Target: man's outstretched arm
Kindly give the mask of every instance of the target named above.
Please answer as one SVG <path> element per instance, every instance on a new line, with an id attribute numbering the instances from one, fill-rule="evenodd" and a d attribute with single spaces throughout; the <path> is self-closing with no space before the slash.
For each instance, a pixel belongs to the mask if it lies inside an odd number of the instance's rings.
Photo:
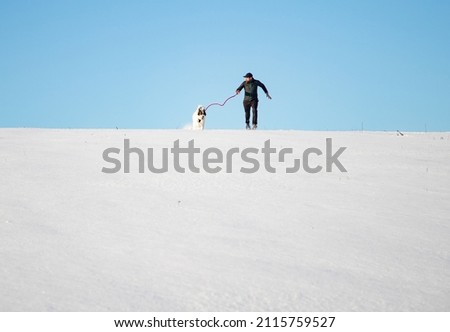
<path id="1" fill-rule="evenodd" d="M 239 94 L 240 92 L 244 87 L 245 82 L 241 83 L 241 84 L 236 90 L 236 94 Z"/>
<path id="2" fill-rule="evenodd" d="M 262 88 L 266 95 L 268 99 L 272 99 L 272 98 L 269 93 L 266 87 L 262 82 L 258 81 L 258 86 L 260 86 Z"/>

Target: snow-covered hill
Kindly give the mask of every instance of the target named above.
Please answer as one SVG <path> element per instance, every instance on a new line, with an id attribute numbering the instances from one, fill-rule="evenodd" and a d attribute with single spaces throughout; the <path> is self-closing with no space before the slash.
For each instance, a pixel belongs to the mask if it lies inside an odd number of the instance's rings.
<path id="1" fill-rule="evenodd" d="M 159 130 L 78 130 L 0 129 L 0 310 L 5 311 L 407 311 L 450 311 L 450 133 L 409 133 L 404 136 L 386 132 L 219 131 Z M 151 147 L 160 163 L 162 148 L 172 148 L 176 139 L 183 148 L 192 139 L 198 149 L 217 148 L 225 155 L 232 148 L 262 148 L 267 139 L 275 149 L 292 148 L 298 158 L 306 148 L 319 148 L 324 155 L 310 154 L 310 166 L 324 165 L 316 175 L 302 169 L 289 175 L 275 154 L 271 159 L 277 171 L 269 174 L 262 164 L 264 156 L 259 155 L 260 169 L 254 174 L 240 173 L 240 168 L 253 166 L 234 154 L 231 174 L 224 169 L 212 175 L 201 168 L 199 174 L 189 171 L 186 159 L 181 160 L 188 171 L 178 174 L 171 163 L 167 173 L 138 172 L 137 154 L 132 155 L 130 172 L 105 173 L 101 170 L 115 165 L 104 160 L 103 152 L 111 147 L 123 150 L 126 138 L 131 146 L 145 150 Z M 325 170 L 326 138 L 332 138 L 333 153 L 340 147 L 348 148 L 338 158 L 348 172 L 342 172 L 334 164 L 331 173 Z M 292 158 L 287 155 L 286 162 L 292 166 Z M 202 164 L 197 154 L 196 167 Z"/>

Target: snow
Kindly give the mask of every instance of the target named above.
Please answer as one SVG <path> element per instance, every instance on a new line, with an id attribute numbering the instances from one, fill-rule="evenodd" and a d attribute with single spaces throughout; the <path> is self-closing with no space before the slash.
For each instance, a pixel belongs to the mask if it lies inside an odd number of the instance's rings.
<path id="1" fill-rule="evenodd" d="M 403 136 L 390 132 L 345 132 L 186 130 L 0 129 L 0 311 L 450 311 L 450 133 L 407 133 Z M 255 174 L 238 173 L 244 162 L 235 157 L 232 173 L 176 173 L 171 166 L 167 174 L 139 173 L 135 162 L 130 173 L 105 174 L 101 167 L 111 167 L 102 158 L 103 151 L 110 147 L 123 148 L 126 137 L 134 147 L 155 148 L 155 154 L 178 139 L 183 147 L 193 138 L 200 149 L 216 147 L 225 152 L 231 148 L 262 147 L 268 138 L 275 148 L 290 147 L 299 153 L 312 146 L 325 151 L 325 138 L 333 138 L 333 148 L 347 147 L 340 160 L 348 172 L 340 172 L 335 166 L 332 172 L 286 174 L 279 164 L 275 174 L 266 172 L 263 167 Z M 323 164 L 324 156 L 314 156 L 311 164 Z"/>

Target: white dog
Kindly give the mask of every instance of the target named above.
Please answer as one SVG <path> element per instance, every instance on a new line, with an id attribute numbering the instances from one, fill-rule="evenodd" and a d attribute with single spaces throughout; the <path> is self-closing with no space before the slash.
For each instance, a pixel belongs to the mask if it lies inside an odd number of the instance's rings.
<path id="1" fill-rule="evenodd" d="M 192 127 L 193 130 L 203 130 L 205 126 L 206 115 L 206 111 L 204 107 L 201 105 L 199 105 L 193 114 L 192 119 L 193 120 Z"/>

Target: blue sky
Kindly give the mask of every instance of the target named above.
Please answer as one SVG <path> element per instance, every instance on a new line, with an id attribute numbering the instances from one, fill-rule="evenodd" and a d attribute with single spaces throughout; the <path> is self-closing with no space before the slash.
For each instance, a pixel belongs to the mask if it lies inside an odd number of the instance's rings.
<path id="1" fill-rule="evenodd" d="M 103 128 L 180 128 L 191 121 L 191 115 L 197 105 L 221 101 L 232 95 L 247 71 L 251 72 L 268 87 L 273 99 L 269 101 L 260 93 L 260 129 L 339 130 L 364 130 L 450 131 L 450 1 L 312 1 L 95 1 L 0 1 L 0 127 Z M 244 127 L 241 95 L 227 102 L 226 107 L 211 107 L 208 113 L 207 128 L 239 129 Z"/>

